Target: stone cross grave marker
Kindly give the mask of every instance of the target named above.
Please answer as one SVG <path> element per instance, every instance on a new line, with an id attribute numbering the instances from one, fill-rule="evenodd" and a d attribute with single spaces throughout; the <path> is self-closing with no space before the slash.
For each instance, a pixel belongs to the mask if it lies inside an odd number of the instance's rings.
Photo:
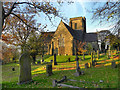
<path id="1" fill-rule="evenodd" d="M 56 54 L 54 54 L 54 65 L 57 65 L 56 56 Z"/>
<path id="2" fill-rule="evenodd" d="M 31 70 L 31 62 L 32 60 L 29 54 L 25 53 L 23 54 L 22 54 L 19 60 L 20 64 L 20 72 L 18 84 L 28 83 L 32 81 Z"/>

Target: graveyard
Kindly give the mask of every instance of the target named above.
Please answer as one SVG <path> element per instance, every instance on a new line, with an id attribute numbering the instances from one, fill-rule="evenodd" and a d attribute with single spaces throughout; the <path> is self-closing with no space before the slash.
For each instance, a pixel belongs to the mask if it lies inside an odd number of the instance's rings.
<path id="1" fill-rule="evenodd" d="M 71 55 L 65 56 L 61 55 L 61 56 L 56 55 L 52 56 L 51 55 L 42 57 L 45 60 L 41 61 L 41 59 L 39 55 L 37 58 L 36 64 L 32 64 L 30 65 L 28 60 L 27 63 L 28 65 L 25 65 L 26 61 L 24 64 L 20 65 L 20 60 L 21 62 L 23 58 L 24 59 L 24 53 L 22 58 L 22 55 L 19 62 L 18 60 L 16 63 L 10 63 L 3 65 L 2 66 L 2 87 L 5 88 L 116 88 L 120 87 L 118 83 L 119 81 L 118 77 L 120 61 L 120 53 L 118 50 L 117 52 L 113 50 L 112 52 L 111 50 L 111 55 L 112 56 L 108 57 L 108 54 L 102 53 L 98 55 L 96 51 L 96 54 L 92 53 L 89 55 L 85 55 L 83 60 L 83 55 L 73 56 L 69 56 Z M 26 70 L 27 66 L 30 68 Z M 26 83 L 23 83 L 27 81 L 31 81 Z M 30 57 L 26 58 L 25 59 L 30 59 Z M 54 60 L 55 58 L 56 60 L 56 61 Z M 24 74 L 21 73 L 25 72 L 24 73 Z"/>

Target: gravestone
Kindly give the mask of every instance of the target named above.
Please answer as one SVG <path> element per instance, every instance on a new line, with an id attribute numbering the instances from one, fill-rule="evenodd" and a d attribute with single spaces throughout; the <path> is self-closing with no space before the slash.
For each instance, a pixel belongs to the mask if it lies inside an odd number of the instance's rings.
<path id="1" fill-rule="evenodd" d="M 79 58 L 77 56 L 76 58 L 76 73 L 73 74 L 76 76 L 80 76 L 81 75 L 81 71 L 79 65 L 79 60 L 78 62 Z"/>
<path id="2" fill-rule="evenodd" d="M 23 54 L 22 54 L 19 60 L 20 64 L 20 72 L 18 84 L 28 83 L 32 81 L 31 70 L 31 62 L 32 60 L 29 54 L 25 53 Z"/>
<path id="3" fill-rule="evenodd" d="M 15 71 L 15 68 L 12 68 L 12 71 Z"/>
<path id="4" fill-rule="evenodd" d="M 52 86 L 55 87 L 57 86 L 57 80 L 53 80 L 52 82 Z"/>
<path id="5" fill-rule="evenodd" d="M 112 68 L 117 68 L 116 62 L 114 61 L 112 61 L 112 65 L 111 63 Z"/>
<path id="6" fill-rule="evenodd" d="M 39 61 L 37 61 L 37 64 L 41 64 L 41 62 Z"/>
<path id="7" fill-rule="evenodd" d="M 41 56 L 42 60 L 40 61 L 44 62 L 43 55 Z"/>
<path id="8" fill-rule="evenodd" d="M 50 60 L 51 64 L 53 61 L 54 60 Z"/>
<path id="9" fill-rule="evenodd" d="M 97 50 L 97 59 L 99 59 L 99 50 Z"/>
<path id="10" fill-rule="evenodd" d="M 90 63 L 92 66 L 93 58 L 93 52 L 91 52 L 91 63 Z"/>
<path id="11" fill-rule="evenodd" d="M 51 76 L 53 74 L 52 71 L 52 64 L 48 65 L 46 65 L 46 72 L 47 76 Z"/>
<path id="12" fill-rule="evenodd" d="M 54 65 L 57 65 L 56 56 L 56 54 L 54 54 Z"/>
<path id="13" fill-rule="evenodd" d="M 44 62 L 44 59 L 42 59 L 42 62 Z"/>
<path id="14" fill-rule="evenodd" d="M 92 66 L 95 66 L 96 64 L 96 60 L 92 61 Z"/>
<path id="15" fill-rule="evenodd" d="M 85 68 L 89 68 L 88 63 L 86 63 L 85 66 Z"/>
<path id="16" fill-rule="evenodd" d="M 70 62 L 70 58 L 68 58 L 68 62 Z"/>
<path id="17" fill-rule="evenodd" d="M 95 51 L 93 52 L 94 56 L 94 60 L 96 60 L 96 52 Z"/>

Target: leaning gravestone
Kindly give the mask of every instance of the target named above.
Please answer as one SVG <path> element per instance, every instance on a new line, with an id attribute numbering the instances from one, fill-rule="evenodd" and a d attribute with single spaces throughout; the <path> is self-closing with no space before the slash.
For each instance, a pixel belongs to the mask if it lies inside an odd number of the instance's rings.
<path id="1" fill-rule="evenodd" d="M 22 54 L 19 60 L 20 64 L 20 74 L 18 84 L 22 84 L 31 82 L 32 81 L 31 70 L 31 62 L 32 60 L 29 54 L 25 53 L 23 54 Z"/>
<path id="2" fill-rule="evenodd" d="M 54 54 L 54 65 L 57 65 L 56 56 L 56 54 Z"/>

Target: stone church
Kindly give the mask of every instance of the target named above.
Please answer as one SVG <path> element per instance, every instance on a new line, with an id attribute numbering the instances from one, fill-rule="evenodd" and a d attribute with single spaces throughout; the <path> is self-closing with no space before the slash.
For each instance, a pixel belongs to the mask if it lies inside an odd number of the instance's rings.
<path id="1" fill-rule="evenodd" d="M 84 17 L 76 17 L 74 18 L 70 18 L 70 20 L 69 25 L 68 25 L 61 20 L 61 21 L 58 26 L 56 31 L 54 32 L 42 32 L 42 34 L 46 34 L 50 37 L 46 38 L 45 42 L 46 40 L 47 50 L 47 54 L 54 55 L 52 54 L 63 55 L 75 55 L 77 50 L 77 48 L 75 44 L 75 42 L 80 41 L 78 42 L 82 42 L 91 43 L 95 50 L 96 49 L 98 48 L 97 41 L 98 41 L 97 38 L 97 33 L 87 33 L 86 30 L 86 18 Z"/>

